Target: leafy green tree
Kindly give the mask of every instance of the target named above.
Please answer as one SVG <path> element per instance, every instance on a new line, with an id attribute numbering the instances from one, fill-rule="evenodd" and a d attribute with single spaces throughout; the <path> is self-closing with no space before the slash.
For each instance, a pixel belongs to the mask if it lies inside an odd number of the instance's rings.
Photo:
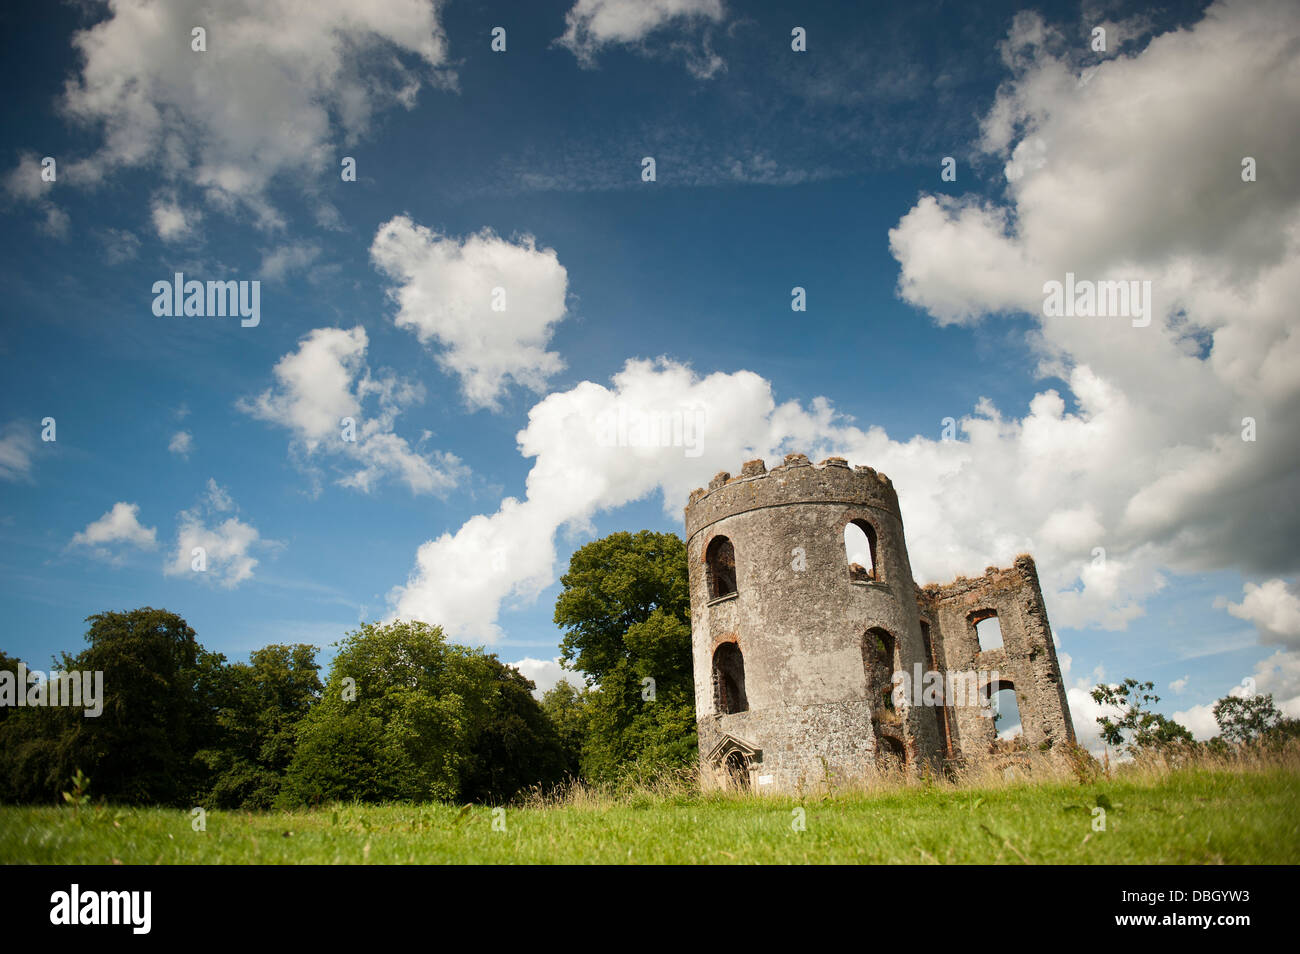
<path id="1" fill-rule="evenodd" d="M 21 661 L 18 657 L 12 657 L 0 649 L 0 671 L 11 673 L 15 680 L 15 687 L 18 688 L 16 684 L 18 671 L 18 667 Z M 0 705 L 0 725 L 4 722 L 12 712 L 17 710 L 9 707 Z"/>
<path id="2" fill-rule="evenodd" d="M 577 779 L 581 774 L 581 760 L 583 745 L 589 729 L 590 713 L 589 689 L 579 690 L 566 680 L 562 680 L 542 696 L 541 705 L 557 734 L 560 742 L 565 776 Z"/>
<path id="3" fill-rule="evenodd" d="M 0 801 L 11 803 L 50 802 L 58 797 L 58 785 L 68 780 L 60 777 L 62 766 L 59 754 L 60 739 L 70 730 L 69 711 L 45 707 L 0 707 Z M 27 688 L 16 683 L 20 659 L 0 652 L 0 669 L 14 674 L 16 691 L 24 692 Z"/>
<path id="4" fill-rule="evenodd" d="M 1097 718 L 1103 741 L 1118 748 L 1125 746 L 1130 754 L 1136 755 L 1145 750 L 1157 749 L 1177 743 L 1194 743 L 1193 737 L 1185 727 L 1161 714 L 1150 711 L 1148 707 L 1159 701 L 1152 682 L 1141 683 L 1131 678 L 1127 678 L 1117 686 L 1097 685 L 1091 692 L 1092 699 L 1101 704 L 1117 707 L 1122 711 L 1117 718 L 1102 716 Z"/>
<path id="5" fill-rule="evenodd" d="M 462 773 L 460 799 L 481 802 L 505 802 L 527 788 L 553 786 L 564 778 L 566 768 L 564 747 L 554 724 L 533 694 L 536 686 L 514 667 L 503 664 L 492 654 L 487 659 L 493 681 L 488 713 L 474 740 L 471 757 Z"/>
<path id="6" fill-rule="evenodd" d="M 309 711 L 322 692 L 315 647 L 306 644 L 276 645 L 253 651 L 247 664 L 235 663 L 225 669 L 225 703 L 218 712 L 218 722 L 222 731 L 218 747 L 200 753 L 214 774 L 208 803 L 216 807 L 260 809 L 272 808 L 295 749 L 297 724 Z"/>
<path id="7" fill-rule="evenodd" d="M 421 801 L 455 799 L 459 794 L 462 775 L 473 772 L 473 746 L 491 708 L 496 673 L 485 654 L 448 644 L 441 628 L 413 620 L 384 624 L 367 623 L 340 642 L 321 700 L 298 725 L 297 747 L 285 777 L 279 804 L 315 804 L 339 799 Z"/>
<path id="8" fill-rule="evenodd" d="M 66 731 L 60 736 L 56 761 L 58 782 L 63 783 L 80 769 L 93 781 L 95 795 L 114 801 L 193 806 L 207 789 L 209 770 L 197 753 L 215 744 L 221 735 L 217 716 L 224 694 L 223 656 L 205 651 L 186 621 L 174 613 L 147 607 L 125 612 L 105 612 L 88 617 L 87 648 L 74 657 L 64 654 L 62 669 L 103 672 L 104 701 L 101 716 L 87 719 L 80 711 L 59 710 L 66 718 Z"/>
<path id="9" fill-rule="evenodd" d="M 1276 706 L 1271 693 L 1245 698 L 1229 695 L 1218 700 L 1212 709 L 1222 736 L 1227 742 L 1237 744 L 1248 744 L 1264 738 L 1292 736 L 1297 735 L 1296 728 L 1300 727 L 1300 721 L 1287 718 Z"/>
<path id="10" fill-rule="evenodd" d="M 597 780 L 612 780 L 629 771 L 641 772 L 691 762 L 697 753 L 696 744 L 686 547 L 676 534 L 643 531 L 636 533 L 618 532 L 588 544 L 572 555 L 553 618 L 565 631 L 560 650 L 566 663 L 585 674 L 590 688 L 587 698 L 587 732 L 580 759 L 584 776 Z"/>

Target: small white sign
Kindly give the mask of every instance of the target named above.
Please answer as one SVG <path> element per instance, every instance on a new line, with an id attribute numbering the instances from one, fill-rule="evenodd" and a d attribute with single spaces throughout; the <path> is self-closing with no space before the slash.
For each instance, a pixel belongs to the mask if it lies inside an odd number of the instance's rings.
<path id="1" fill-rule="evenodd" d="M 775 780 L 774 775 L 760 775 L 758 778 L 759 785 L 766 785 L 773 784 Z"/>

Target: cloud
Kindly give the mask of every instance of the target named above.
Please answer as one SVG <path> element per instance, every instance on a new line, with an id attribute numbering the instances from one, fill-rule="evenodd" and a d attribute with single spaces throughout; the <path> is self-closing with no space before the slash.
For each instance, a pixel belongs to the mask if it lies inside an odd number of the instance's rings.
<path id="1" fill-rule="evenodd" d="M 169 442 L 168 451 L 183 458 L 187 458 L 193 446 L 192 436 L 189 432 L 182 430 L 173 434 Z"/>
<path id="2" fill-rule="evenodd" d="M 1081 85 L 1076 50 L 1032 12 L 1017 15 L 1002 53 L 1012 72 L 983 120 L 979 151 L 1003 164 L 1006 200 L 923 195 L 890 233 L 890 247 L 900 266 L 899 293 L 942 324 L 969 324 L 1002 313 L 1028 313 L 1042 374 L 1065 378 L 1069 393 L 1041 392 L 1023 421 L 978 423 L 1005 428 L 1004 458 L 1031 468 L 1020 480 L 1055 483 L 1055 501 L 1088 501 L 1067 526 L 1030 505 L 1045 522 L 1035 529 L 1010 520 L 1042 541 L 1092 538 L 1107 554 L 1083 579 L 1113 606 L 1110 625 L 1121 626 L 1140 610 L 1140 597 L 1162 585 L 1161 566 L 1185 571 L 1232 567 L 1268 574 L 1295 571 L 1300 515 L 1292 505 L 1300 486 L 1292 462 L 1300 455 L 1300 432 L 1288 425 L 1300 408 L 1300 331 L 1294 323 L 1294 302 L 1300 293 L 1300 182 L 1280 172 L 1300 161 L 1300 52 L 1289 40 L 1300 28 L 1300 9 L 1291 3 L 1219 2 L 1195 26 L 1154 37 L 1140 50 L 1112 55 Z M 1044 282 L 1064 280 L 1068 272 L 1086 280 L 1150 280 L 1155 303 L 1149 327 L 1134 327 L 1129 318 L 1044 318 Z M 1059 601 L 1071 625 L 1097 614 L 1082 596 Z M 1259 162 L 1258 182 L 1241 181 L 1243 155 Z M 1267 438 L 1241 439 L 1248 416 Z"/>
<path id="3" fill-rule="evenodd" d="M 209 478 L 206 486 L 207 494 L 205 500 L 206 505 L 213 511 L 221 513 L 232 511 L 237 509 L 233 499 L 225 489 L 219 486 L 213 478 Z"/>
<path id="4" fill-rule="evenodd" d="M 526 480 L 526 499 L 506 498 L 494 515 L 481 515 L 420 548 L 410 579 L 390 594 L 396 614 L 440 623 L 451 633 L 490 641 L 500 636 L 495 617 L 506 601 L 529 600 L 555 580 L 555 533 L 562 527 L 585 533 L 594 514 L 658 493 L 666 514 L 678 519 L 689 493 L 721 469 L 734 473 L 744 460 L 759 456 L 778 464 L 786 451 L 806 452 L 815 460 L 835 454 L 889 473 L 900 495 L 912 567 L 919 582 L 948 580 L 995 563 L 1006 565 L 1025 549 L 1036 553 L 1053 620 L 1059 625 L 1098 624 L 1122 628 L 1140 609 L 1135 602 L 1162 582 L 1114 555 L 1099 569 L 1077 527 L 1088 529 L 1096 517 L 1084 512 L 1073 522 L 1054 521 L 1061 498 L 1080 499 L 1062 476 L 1071 444 L 1088 425 L 1085 415 L 1065 415 L 1056 394 L 1041 395 L 1024 421 L 1005 421 L 987 401 L 962 421 L 967 440 L 892 439 L 878 426 L 862 431 L 824 399 L 777 404 L 768 381 L 749 371 L 699 376 L 682 363 L 630 359 L 607 387 L 589 381 L 547 396 L 530 410 L 528 426 L 516 436 L 522 455 L 536 460 Z"/>
<path id="5" fill-rule="evenodd" d="M 98 233 L 98 237 L 105 247 L 104 256 L 105 263 L 109 265 L 117 265 L 133 259 L 138 255 L 141 243 L 138 237 L 133 233 L 127 230 L 109 228 Z"/>
<path id="6" fill-rule="evenodd" d="M 49 194 L 57 182 L 47 179 L 47 171 L 41 162 L 44 158 L 31 151 L 22 151 L 16 166 L 3 176 L 3 187 L 6 194 L 16 202 L 33 204 L 42 217 L 38 220 L 37 231 L 51 238 L 62 239 L 67 236 L 70 226 L 70 216 L 50 201 Z M 52 171 L 57 172 L 57 162 Z"/>
<path id="7" fill-rule="evenodd" d="M 259 275 L 266 280 L 278 280 L 295 271 L 303 270 L 312 264 L 320 255 L 320 247 L 314 243 L 304 242 L 286 244 L 270 250 L 264 250 Z"/>
<path id="8" fill-rule="evenodd" d="M 202 215 L 195 210 L 182 208 L 173 196 L 159 194 L 155 195 L 151 203 L 151 220 L 158 236 L 165 242 L 176 242 L 191 236 Z"/>
<path id="9" fill-rule="evenodd" d="M 525 658 L 510 664 L 535 683 L 534 695 L 539 698 L 561 681 L 566 681 L 579 690 L 585 685 L 582 675 L 566 669 L 562 665 L 560 659 L 557 657 L 553 659 L 541 659 Z"/>
<path id="10" fill-rule="evenodd" d="M 113 546 L 118 544 L 148 550 L 154 549 L 156 545 L 156 528 L 144 527 L 139 521 L 139 504 L 116 502 L 112 509 L 73 536 L 69 546 L 88 547 L 97 558 L 117 563 L 121 561 L 122 555 L 113 551 Z"/>
<path id="11" fill-rule="evenodd" d="M 1181 694 L 1187 687 L 1189 680 L 1189 676 L 1186 675 L 1169 683 L 1170 690 L 1177 694 Z"/>
<path id="12" fill-rule="evenodd" d="M 270 541 L 263 540 L 256 528 L 234 516 L 221 519 L 222 513 L 238 509 L 228 493 L 210 478 L 204 495 L 194 507 L 179 513 L 176 548 L 171 560 L 164 565 L 164 574 L 170 576 L 190 574 L 231 590 L 252 577 L 259 560 L 250 554 L 254 548 L 275 545 Z"/>
<path id="13" fill-rule="evenodd" d="M 1256 693 L 1273 695 L 1277 706 L 1283 713 L 1292 718 L 1300 718 L 1300 652 L 1292 650 L 1279 650 L 1257 664 L 1251 677 L 1244 681 L 1247 685 L 1234 688 L 1231 695 L 1243 695 Z"/>
<path id="14" fill-rule="evenodd" d="M 1232 616 L 1252 622 L 1256 625 L 1262 643 L 1283 643 L 1293 649 L 1300 648 L 1300 597 L 1285 580 L 1278 578 L 1259 584 L 1248 582 L 1243 585 L 1244 597 L 1240 603 L 1233 603 L 1221 596 L 1214 601 L 1215 608 L 1225 609 Z"/>
<path id="15" fill-rule="evenodd" d="M 1099 498 L 1121 475 L 1138 487 L 1144 475 L 1121 467 L 1123 457 L 1108 454 L 1108 394 L 1079 371 L 1076 391 L 1091 398 L 1070 415 L 1054 391 L 1037 396 L 1024 420 L 1006 421 L 988 401 L 960 421 L 965 440 L 892 439 L 878 426 L 862 431 L 824 399 L 777 404 L 768 381 L 749 371 L 698 376 L 686 365 L 662 358 L 656 362 L 630 359 L 607 387 L 589 381 L 547 396 L 530 410 L 527 427 L 516 436 L 522 455 L 535 460 L 526 480 L 526 498 L 506 497 L 495 514 L 474 516 L 458 530 L 422 544 L 409 579 L 389 595 L 395 615 L 441 624 L 455 637 L 493 641 L 501 635 L 495 619 L 505 604 L 529 601 L 556 580 L 555 535 L 560 529 L 589 533 L 594 515 L 658 493 L 666 514 L 677 519 L 690 492 L 720 470 L 735 473 L 743 460 L 759 456 L 774 465 L 786 451 L 807 452 L 815 461 L 830 455 L 877 467 L 894 480 L 908 534 L 909 559 L 918 582 L 945 581 L 992 564 L 1006 565 L 1026 549 L 1036 556 L 1051 618 L 1057 626 L 1123 628 L 1140 613 L 1143 599 L 1163 586 L 1159 560 L 1144 544 L 1125 553 L 1110 533 L 1097 539 L 1112 550 L 1096 555 L 1090 533 L 1123 511 L 1123 496 L 1108 515 L 1082 507 L 1062 513 L 1059 501 Z"/>
<path id="16" fill-rule="evenodd" d="M 475 408 L 495 408 L 510 382 L 541 392 L 547 379 L 565 366 L 559 355 L 545 350 L 555 326 L 566 313 L 567 274 L 553 249 L 538 248 L 530 235 L 511 242 L 486 230 L 462 239 L 449 238 L 418 225 L 406 216 L 395 217 L 379 228 L 370 251 L 375 265 L 397 285 L 388 292 L 398 306 L 395 324 L 414 332 L 422 343 L 439 348 L 438 363 L 459 377 L 467 404 Z"/>
<path id="17" fill-rule="evenodd" d="M 70 216 L 63 210 L 51 204 L 46 203 L 43 208 L 44 218 L 38 225 L 38 229 L 41 233 L 53 238 L 61 239 L 67 236 L 70 226 Z"/>
<path id="18" fill-rule="evenodd" d="M 46 196 L 55 184 L 43 175 L 42 158 L 32 151 L 23 151 L 16 166 L 5 175 L 3 180 L 6 193 L 12 198 L 21 201 L 34 202 Z"/>
<path id="19" fill-rule="evenodd" d="M 397 616 L 438 622 L 453 636 L 494 641 L 501 635 L 495 618 L 506 599 L 531 599 L 555 580 L 555 534 L 560 527 L 587 528 L 593 514 L 662 490 L 676 512 L 708 467 L 723 459 L 735 467 L 743 457 L 747 436 L 768 431 L 767 414 L 773 409 L 767 383 L 749 371 L 698 379 L 688 367 L 672 362 L 629 361 L 608 388 L 586 381 L 568 391 L 550 394 L 530 410 L 528 426 L 516 436 L 523 456 L 537 458 L 527 478 L 527 499 L 505 498 L 496 514 L 471 517 L 455 534 L 447 533 L 420 546 L 409 581 L 389 594 Z M 688 461 L 685 437 L 675 446 L 628 446 L 617 439 L 617 421 L 646 417 L 677 419 L 694 427 L 698 410 L 709 406 L 706 434 L 691 434 L 700 460 Z"/>
<path id="20" fill-rule="evenodd" d="M 33 457 L 36 446 L 36 440 L 29 427 L 19 422 L 11 422 L 0 434 L 0 479 L 13 482 L 30 481 L 33 465 Z"/>
<path id="21" fill-rule="evenodd" d="M 337 150 L 367 133 L 377 112 L 396 106 L 411 109 L 424 82 L 454 85 L 454 75 L 441 69 L 446 59 L 446 41 L 439 19 L 441 0 L 374 0 L 360 5 L 343 0 L 229 0 L 215 7 L 201 0 L 181 0 L 160 4 L 146 0 L 116 0 L 104 20 L 74 34 L 72 42 L 81 60 L 79 70 L 66 84 L 61 104 L 65 116 L 98 132 L 100 143 L 90 155 L 60 164 L 60 181 L 94 185 L 124 168 L 152 169 L 167 183 L 193 188 L 212 206 L 228 212 L 247 210 L 266 228 L 280 224 L 280 216 L 265 198 L 266 190 L 275 179 L 310 181 L 338 163 Z M 192 50 L 191 30 L 197 26 L 206 29 L 206 52 Z M 175 228 L 175 215 L 154 213 L 160 235 Z M 25 155 L 10 189 L 37 189 L 17 174 L 31 164 Z"/>
<path id="22" fill-rule="evenodd" d="M 1213 704 L 1198 704 L 1187 709 L 1174 712 L 1171 717 L 1174 721 L 1187 728 L 1196 740 L 1203 741 L 1219 735 L 1220 729 L 1213 713 Z"/>
<path id="23" fill-rule="evenodd" d="M 394 432 L 395 422 L 404 409 L 424 399 L 423 387 L 382 371 L 372 373 L 365 360 L 369 340 L 363 327 L 349 329 L 318 328 L 301 338 L 297 350 L 282 357 L 273 368 L 276 384 L 255 398 L 239 400 L 237 407 L 246 414 L 288 429 L 292 435 L 291 451 L 307 464 L 327 455 L 337 460 L 344 471 L 336 483 L 367 493 L 388 476 L 401 480 L 414 493 L 442 493 L 455 486 L 466 470 L 452 454 L 421 452 Z"/>
<path id="24" fill-rule="evenodd" d="M 594 67 L 597 54 L 610 45 L 628 45 L 646 51 L 646 42 L 650 35 L 672 26 L 694 28 L 704 24 L 722 22 L 725 13 L 722 0 L 578 0 L 565 16 L 566 30 L 555 43 L 569 49 L 583 67 Z M 685 45 L 681 39 L 669 47 L 685 54 L 688 69 L 698 78 L 708 78 L 725 68 L 725 64 L 711 49 L 706 31 L 696 45 Z"/>

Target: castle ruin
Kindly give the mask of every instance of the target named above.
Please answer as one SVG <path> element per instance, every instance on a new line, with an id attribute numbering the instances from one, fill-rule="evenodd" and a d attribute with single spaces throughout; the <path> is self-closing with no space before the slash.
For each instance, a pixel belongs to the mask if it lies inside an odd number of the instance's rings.
<path id="1" fill-rule="evenodd" d="M 702 774 L 706 786 L 733 785 L 771 791 L 796 791 L 828 778 L 861 778 L 876 772 L 1014 760 L 1018 753 L 1070 748 L 1076 741 L 1033 559 L 1022 554 L 1009 569 L 988 568 L 982 577 L 918 588 L 913 579 L 896 492 L 887 476 L 833 456 L 814 467 L 803 454 L 791 454 L 769 473 L 762 460 L 747 461 L 738 477 L 724 472 L 691 494 L 685 511 L 697 724 Z M 1013 690 L 1023 730 L 1019 741 L 999 740 L 992 702 L 1002 690 Z M 1001 646 L 984 634 L 989 620 L 1001 627 Z M 863 542 L 852 550 L 851 536 Z"/>

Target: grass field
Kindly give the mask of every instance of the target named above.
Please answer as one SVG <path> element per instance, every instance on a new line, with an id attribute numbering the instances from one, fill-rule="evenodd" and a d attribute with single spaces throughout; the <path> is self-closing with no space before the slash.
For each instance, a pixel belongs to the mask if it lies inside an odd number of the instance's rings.
<path id="1" fill-rule="evenodd" d="M 846 792 L 801 799 L 737 794 L 645 791 L 616 798 L 582 791 L 554 801 L 501 809 L 431 805 L 338 805 L 310 811 L 254 813 L 209 811 L 205 831 L 195 832 L 190 811 L 118 808 L 0 808 L 0 861 L 11 863 L 99 864 L 470 863 L 838 863 L 1295 864 L 1300 862 L 1300 775 L 1293 764 L 1248 767 L 1202 766 L 1155 772 L 1122 772 L 1084 784 L 1075 781 L 1015 782 L 966 787 L 918 783 L 874 792 Z M 1094 831 L 1094 807 L 1105 807 L 1105 831 Z"/>

